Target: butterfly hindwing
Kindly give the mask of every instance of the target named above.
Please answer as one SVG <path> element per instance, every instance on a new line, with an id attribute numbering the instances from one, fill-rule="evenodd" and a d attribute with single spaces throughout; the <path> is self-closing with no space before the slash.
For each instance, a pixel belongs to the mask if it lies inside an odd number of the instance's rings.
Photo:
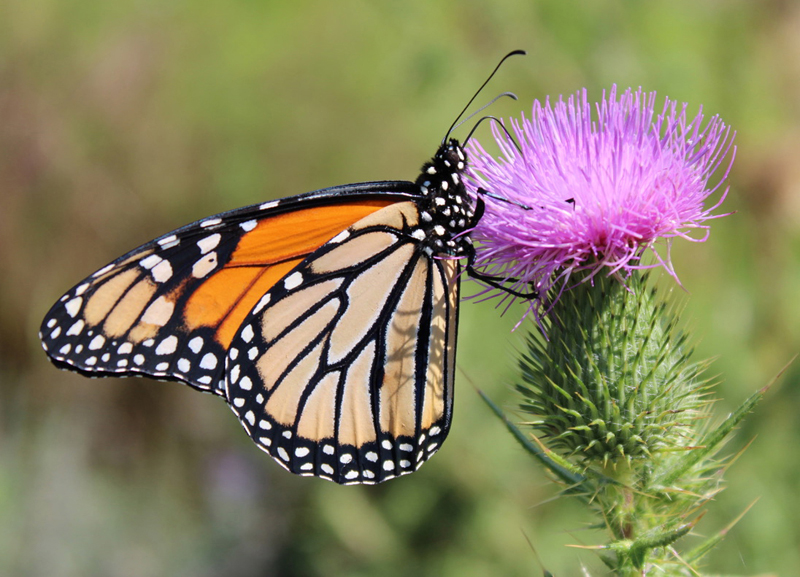
<path id="1" fill-rule="evenodd" d="M 411 183 L 387 182 L 338 187 L 231 211 L 195 222 L 137 248 L 91 275 L 62 297 L 44 318 L 40 333 L 43 346 L 56 365 L 93 376 L 140 374 L 181 381 L 201 390 L 222 395 L 223 362 L 231 339 L 259 298 L 310 253 L 357 220 L 404 197 Z"/>
<path id="2" fill-rule="evenodd" d="M 433 258 L 411 233 L 419 220 L 419 210 L 413 202 L 396 203 L 362 219 L 325 244 L 264 294 L 232 341 L 226 362 L 227 399 L 253 440 L 282 465 L 296 474 L 315 475 L 342 483 L 373 483 L 414 471 L 437 450 L 449 430 L 452 406 L 458 291 L 458 260 Z"/>

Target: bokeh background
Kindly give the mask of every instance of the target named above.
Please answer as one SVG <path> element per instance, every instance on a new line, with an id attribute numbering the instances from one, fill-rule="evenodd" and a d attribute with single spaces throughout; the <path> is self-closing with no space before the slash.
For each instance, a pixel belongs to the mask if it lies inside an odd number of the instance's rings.
<path id="1" fill-rule="evenodd" d="M 725 208 L 737 214 L 715 222 L 709 243 L 675 243 L 673 258 L 686 292 L 667 278 L 661 282 L 684 307 L 684 322 L 696 335 L 698 358 L 716 357 L 711 373 L 720 377 L 716 414 L 723 415 L 772 378 L 800 348 L 800 3 L 787 0 L 526 1 L 512 0 L 303 1 L 5 0 L 0 7 L 0 575 L 63 576 L 468 576 L 542 574 L 525 536 L 557 577 L 579 575 L 582 564 L 603 575 L 592 553 L 564 546 L 601 542 L 576 501 L 560 500 L 541 469 L 527 458 L 473 391 L 477 384 L 506 406 L 513 407 L 514 355 L 524 331 L 511 332 L 519 311 L 502 316 L 489 304 L 463 304 L 454 425 L 444 449 L 417 473 L 377 487 L 348 487 L 288 475 L 256 448 L 221 401 L 178 384 L 136 379 L 90 380 L 52 368 L 35 338 L 40 320 L 53 301 L 76 282 L 121 253 L 174 227 L 223 210 L 345 182 L 413 178 L 457 113 L 504 52 L 524 47 L 530 56 L 510 60 L 483 97 L 513 89 L 521 102 L 499 101 L 491 111 L 503 116 L 529 110 L 532 100 L 588 88 L 591 99 L 611 85 L 641 87 L 720 115 L 737 130 L 738 153 Z M 728 487 L 712 505 L 697 531 L 708 536 L 760 499 L 711 557 L 708 568 L 723 573 L 796 575 L 800 566 L 800 365 L 794 364 L 726 448 L 733 454 L 755 439 L 727 474 Z"/>

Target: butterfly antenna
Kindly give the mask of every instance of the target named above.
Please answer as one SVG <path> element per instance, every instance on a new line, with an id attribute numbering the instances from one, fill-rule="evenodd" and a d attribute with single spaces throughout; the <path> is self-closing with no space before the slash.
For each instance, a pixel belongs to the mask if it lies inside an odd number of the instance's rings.
<path id="1" fill-rule="evenodd" d="M 473 127 L 462 144 L 466 145 L 472 136 L 475 131 L 482 122 L 486 120 L 494 120 L 506 135 L 520 154 L 520 155 L 524 156 L 523 152 L 520 146 L 513 137 L 508 130 L 498 118 L 488 115 L 481 118 Z"/>
<path id="2" fill-rule="evenodd" d="M 498 99 L 505 97 L 509 97 L 516 101 L 518 100 L 517 95 L 512 92 L 505 92 L 500 94 L 465 118 L 461 120 L 453 126 L 452 130 L 456 129 L 474 117 L 485 109 L 489 107 L 495 103 Z"/>
<path id="3" fill-rule="evenodd" d="M 528 53 L 523 50 L 515 50 L 510 52 L 503 57 L 492 72 L 476 92 L 459 114 L 451 125 L 442 141 L 442 145 L 447 141 L 459 120 L 474 101 L 478 95 L 493 77 L 503 63 L 510 57 L 514 55 L 524 55 Z"/>

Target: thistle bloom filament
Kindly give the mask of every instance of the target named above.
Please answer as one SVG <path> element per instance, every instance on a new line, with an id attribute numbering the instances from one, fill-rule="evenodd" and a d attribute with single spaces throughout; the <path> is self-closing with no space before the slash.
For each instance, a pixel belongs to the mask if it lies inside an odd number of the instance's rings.
<path id="1" fill-rule="evenodd" d="M 493 134 L 502 154 L 493 158 L 474 138 L 470 144 L 471 169 L 469 183 L 473 192 L 481 188 L 509 202 L 486 197 L 486 212 L 472 236 L 481 245 L 475 262 L 491 275 L 517 279 L 518 287 L 535 286 L 541 294 L 580 270 L 589 276 L 661 266 L 675 277 L 669 255 L 669 244 L 675 236 L 701 242 L 708 237 L 708 220 L 722 215 L 713 214 L 727 194 L 727 188 L 711 206 L 708 199 L 724 183 L 734 158 L 732 153 L 722 177 L 712 185 L 708 181 L 728 156 L 734 136 L 717 115 L 704 124 L 702 109 L 691 119 L 687 107 L 667 98 L 657 114 L 655 93 L 627 90 L 618 96 L 615 86 L 596 103 L 589 103 L 586 90 L 555 103 L 534 101 L 531 118 L 511 119 L 509 129 L 521 146 L 519 151 L 504 132 L 494 125 Z M 655 256 L 656 264 L 642 264 L 642 257 L 649 249 Z M 655 250 L 660 243 L 666 251 Z"/>

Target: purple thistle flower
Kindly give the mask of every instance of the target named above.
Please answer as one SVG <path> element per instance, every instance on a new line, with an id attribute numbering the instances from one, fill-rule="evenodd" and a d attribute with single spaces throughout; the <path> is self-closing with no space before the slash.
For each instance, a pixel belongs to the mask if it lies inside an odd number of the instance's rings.
<path id="1" fill-rule="evenodd" d="M 522 149 L 521 155 L 503 130 L 493 125 L 493 134 L 503 154 L 499 159 L 491 157 L 474 138 L 469 142 L 470 176 L 467 185 L 473 193 L 480 187 L 508 203 L 484 195 L 486 211 L 472 235 L 479 244 L 476 265 L 490 275 L 519 279 L 513 286 L 524 292 L 531 282 L 543 297 L 557 283 L 562 291 L 573 273 L 584 270 L 587 279 L 599 273 L 620 274 L 636 269 L 662 266 L 677 279 L 668 254 L 671 241 L 675 236 L 702 243 L 708 236 L 707 220 L 721 216 L 712 214 L 727 195 L 727 188 L 713 206 L 706 207 L 706 199 L 718 189 L 730 171 L 736 147 L 720 181 L 709 188 L 708 181 L 729 153 L 735 135 L 716 115 L 703 127 L 702 106 L 694 119 L 687 119 L 687 105 L 666 99 L 660 114 L 655 116 L 656 94 L 628 89 L 618 98 L 614 85 L 596 105 L 588 103 L 586 89 L 552 106 L 548 98 L 543 105 L 535 100 L 531 119 L 511 120 L 511 129 Z M 642 257 L 649 249 L 655 256 L 655 264 L 642 264 Z M 487 288 L 479 295 L 507 295 Z M 658 244 L 666 246 L 662 254 L 655 249 Z M 698 237 L 689 235 L 696 229 L 703 233 Z M 591 119 L 593 107 L 598 119 Z"/>

